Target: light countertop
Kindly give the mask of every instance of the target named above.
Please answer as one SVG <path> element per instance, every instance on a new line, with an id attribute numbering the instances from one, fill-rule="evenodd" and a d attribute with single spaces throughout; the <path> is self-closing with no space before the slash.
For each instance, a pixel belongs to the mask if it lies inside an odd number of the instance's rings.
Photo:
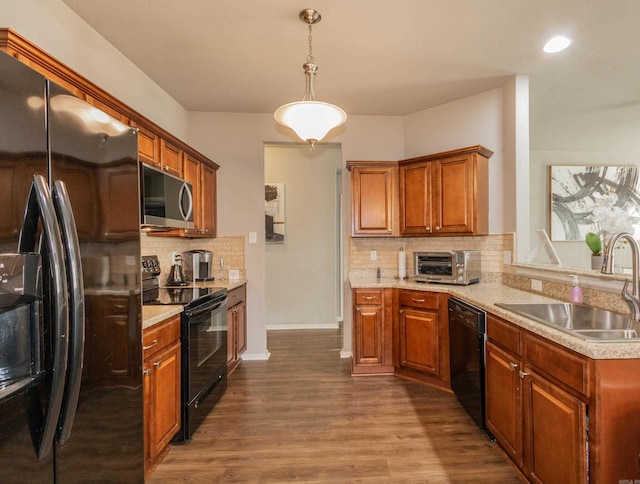
<path id="1" fill-rule="evenodd" d="M 466 286 L 425 283 L 418 283 L 410 279 L 400 280 L 392 278 L 350 278 L 351 288 L 394 288 L 446 293 L 460 298 L 476 306 L 532 332 L 583 355 L 593 359 L 627 359 L 640 358 L 640 340 L 620 342 L 599 342 L 587 341 L 549 326 L 498 307 L 495 303 L 537 303 L 559 301 L 548 297 L 523 291 L 498 283 L 490 283 L 482 282 Z"/>

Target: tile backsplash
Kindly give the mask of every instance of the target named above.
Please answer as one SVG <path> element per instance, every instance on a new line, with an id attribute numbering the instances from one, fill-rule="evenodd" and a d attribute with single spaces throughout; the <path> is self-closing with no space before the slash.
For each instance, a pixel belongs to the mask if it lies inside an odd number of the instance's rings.
<path id="1" fill-rule="evenodd" d="M 501 282 L 505 259 L 510 262 L 513 251 L 513 234 L 499 234 L 495 235 L 468 237 L 443 237 L 367 238 L 349 238 L 349 273 L 353 276 L 375 276 L 378 266 L 383 277 L 398 277 L 398 252 L 401 246 L 406 253 L 407 269 L 407 276 L 411 277 L 414 270 L 413 251 L 448 250 L 481 250 L 482 276 L 482 281 L 489 282 Z M 371 261 L 371 251 L 376 251 L 376 260 Z"/>
<path id="2" fill-rule="evenodd" d="M 219 267 L 220 257 L 224 262 L 224 277 L 228 278 L 228 270 L 238 270 L 241 278 L 245 278 L 246 274 L 244 254 L 245 241 L 243 236 L 221 237 L 210 239 L 193 239 L 174 237 L 166 237 L 150 236 L 142 231 L 141 236 L 141 247 L 142 255 L 150 255 L 154 254 L 158 256 L 161 268 L 160 284 L 164 284 L 172 263 L 170 254 L 174 251 L 181 253 L 188 250 L 197 249 L 209 250 L 213 252 L 213 276 L 219 280 L 222 274 Z"/>

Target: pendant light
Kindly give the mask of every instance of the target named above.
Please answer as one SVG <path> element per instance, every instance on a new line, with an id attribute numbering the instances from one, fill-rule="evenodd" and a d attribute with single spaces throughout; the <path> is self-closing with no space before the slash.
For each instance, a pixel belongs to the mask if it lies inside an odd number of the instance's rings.
<path id="1" fill-rule="evenodd" d="M 318 68 L 314 61 L 312 53 L 312 26 L 322 20 L 320 15 L 315 9 L 305 9 L 299 13 L 300 20 L 308 24 L 309 34 L 309 53 L 307 57 L 307 61 L 303 66 L 306 83 L 305 94 L 302 101 L 289 103 L 280 107 L 275 111 L 274 116 L 277 122 L 292 129 L 301 139 L 309 143 L 311 151 L 315 148 L 315 143 L 321 140 L 330 130 L 343 124 L 346 120 L 347 116 L 345 112 L 337 106 L 327 103 L 315 101 L 314 84 L 314 79 Z"/>

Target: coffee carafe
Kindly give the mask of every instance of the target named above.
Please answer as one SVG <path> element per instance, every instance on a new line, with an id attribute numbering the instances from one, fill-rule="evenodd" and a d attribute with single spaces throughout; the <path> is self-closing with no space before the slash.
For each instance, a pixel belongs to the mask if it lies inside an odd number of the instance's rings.
<path id="1" fill-rule="evenodd" d="M 180 256 L 175 256 L 174 263 L 171 267 L 167 280 L 166 285 L 169 286 L 185 286 L 189 284 L 185 279 L 182 268 Z"/>

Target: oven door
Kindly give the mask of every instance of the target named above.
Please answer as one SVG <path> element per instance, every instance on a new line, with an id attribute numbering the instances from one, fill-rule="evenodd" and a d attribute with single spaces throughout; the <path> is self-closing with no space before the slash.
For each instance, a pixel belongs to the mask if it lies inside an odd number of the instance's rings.
<path id="1" fill-rule="evenodd" d="M 432 253 L 422 253 L 416 256 L 415 267 L 416 273 L 416 277 L 423 277 L 435 280 L 446 280 L 455 279 L 455 254 L 451 252 L 436 252 Z"/>
<path id="2" fill-rule="evenodd" d="M 211 301 L 186 311 L 189 335 L 188 336 L 188 373 L 187 405 L 191 404 L 201 392 L 209 387 L 210 383 L 227 363 L 227 297 L 225 293 L 224 299 Z"/>

